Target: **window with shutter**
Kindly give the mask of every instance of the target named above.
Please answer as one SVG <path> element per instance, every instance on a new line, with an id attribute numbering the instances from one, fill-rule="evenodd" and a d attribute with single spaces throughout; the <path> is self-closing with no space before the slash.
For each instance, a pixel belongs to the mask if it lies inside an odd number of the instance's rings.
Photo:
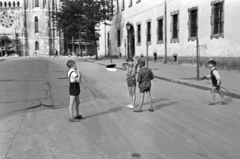
<path id="1" fill-rule="evenodd" d="M 150 21 L 148 22 L 147 23 L 147 42 L 151 42 L 151 21 Z"/>
<path id="2" fill-rule="evenodd" d="M 179 34 L 178 36 L 179 30 L 179 12 L 178 10 L 171 13 L 172 18 L 171 29 L 172 35 L 171 42 L 179 42 Z"/>
<path id="3" fill-rule="evenodd" d="M 222 0 L 218 1 L 220 0 L 215 1 L 217 0 L 211 2 L 212 8 L 211 23 L 212 27 L 210 28 L 212 28 L 212 32 L 211 39 L 214 38 L 224 37 L 224 0 Z"/>
<path id="4" fill-rule="evenodd" d="M 141 24 L 138 24 L 137 27 L 137 42 L 139 46 L 141 43 Z"/>
<path id="5" fill-rule="evenodd" d="M 159 44 L 163 43 L 163 17 L 161 17 L 157 19 L 157 27 L 156 31 L 157 37 L 157 44 Z"/>
<path id="6" fill-rule="evenodd" d="M 197 7 L 193 7 L 193 8 L 188 9 L 189 15 L 189 19 L 188 24 L 189 34 L 188 41 L 192 40 L 190 41 L 192 41 L 196 40 L 198 29 L 198 23 L 197 19 L 198 15 L 197 12 L 198 14 L 198 9 Z"/>

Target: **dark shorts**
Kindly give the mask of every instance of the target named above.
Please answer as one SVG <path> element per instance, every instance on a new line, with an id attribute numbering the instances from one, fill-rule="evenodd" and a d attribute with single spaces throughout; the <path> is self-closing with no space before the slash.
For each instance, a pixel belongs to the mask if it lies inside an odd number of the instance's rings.
<path id="1" fill-rule="evenodd" d="M 136 87 L 136 78 L 134 77 L 128 77 L 127 80 L 127 86 L 130 87 Z"/>
<path id="2" fill-rule="evenodd" d="M 139 87 L 139 89 L 140 93 L 149 92 L 150 92 L 151 88 L 152 87 L 143 88 Z"/>
<path id="3" fill-rule="evenodd" d="M 80 88 L 79 83 L 70 83 L 69 92 L 70 95 L 73 96 L 78 96 L 80 93 Z"/>

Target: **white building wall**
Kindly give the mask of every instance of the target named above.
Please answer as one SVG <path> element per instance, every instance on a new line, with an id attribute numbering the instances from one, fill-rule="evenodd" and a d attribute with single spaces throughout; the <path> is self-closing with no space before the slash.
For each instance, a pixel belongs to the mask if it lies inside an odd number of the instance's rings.
<path id="1" fill-rule="evenodd" d="M 213 39 L 210 38 L 211 32 L 211 26 L 210 22 L 211 18 L 211 2 L 215 1 L 217 0 L 167 0 L 167 55 L 171 57 L 174 53 L 181 57 L 190 57 L 195 58 L 196 54 L 196 41 L 188 41 L 189 34 L 188 27 L 189 16 L 188 13 L 188 9 L 197 6 L 198 8 L 198 32 L 201 57 L 239 57 L 240 53 L 240 41 L 238 35 L 240 35 L 240 18 L 239 16 L 240 0 L 224 0 L 224 36 L 217 39 L 213 38 Z M 129 0 L 125 0 L 125 9 L 121 11 L 122 0 L 119 0 L 119 13 L 116 14 L 111 22 L 111 26 L 106 26 L 106 33 L 110 32 L 111 45 L 112 49 L 111 54 L 118 56 L 120 51 L 124 56 L 125 50 L 124 42 L 127 37 L 126 23 L 129 22 L 134 26 L 134 31 L 136 34 L 136 27 L 137 23 L 141 23 L 141 45 L 137 47 L 137 40 L 135 35 L 135 40 L 136 56 L 142 54 L 146 55 L 146 36 L 145 32 L 146 28 L 146 20 L 151 19 L 152 30 L 151 31 L 152 35 L 151 44 L 149 47 L 149 55 L 152 56 L 154 52 L 157 52 L 158 56 L 164 56 L 165 52 L 165 44 L 157 44 L 157 33 L 156 35 L 157 22 L 156 18 L 162 16 L 164 17 L 164 0 L 142 0 L 138 3 L 135 2 L 138 0 L 132 0 L 132 7 L 128 7 Z M 170 26 L 172 21 L 171 12 L 175 11 L 179 9 L 179 42 L 175 43 L 171 43 L 170 41 L 172 34 L 170 30 Z M 104 55 L 105 50 L 104 25 L 101 25 L 100 49 L 99 54 Z M 121 29 L 121 46 L 117 48 L 117 29 Z"/>

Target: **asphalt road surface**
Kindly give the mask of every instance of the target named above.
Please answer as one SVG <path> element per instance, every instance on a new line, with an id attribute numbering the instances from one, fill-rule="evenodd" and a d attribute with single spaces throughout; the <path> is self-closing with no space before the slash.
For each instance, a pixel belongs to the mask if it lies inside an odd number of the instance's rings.
<path id="1" fill-rule="evenodd" d="M 68 105 L 69 99 L 66 61 L 70 58 L 32 58 L 28 57 L 7 59 L 0 62 L 0 159 L 133 159 L 137 158 L 142 159 L 240 159 L 240 100 L 227 97 L 228 105 L 218 105 L 211 106 L 207 105 L 210 99 L 210 93 L 205 91 L 169 82 L 154 79 L 152 83 L 152 92 L 154 112 L 148 112 L 149 107 L 146 98 L 142 113 L 136 113 L 125 107 L 130 102 L 125 79 L 125 71 L 121 70 L 114 72 L 107 71 L 104 66 L 79 59 L 75 59 L 84 77 L 80 97 L 81 101 L 80 112 L 86 118 L 77 123 L 69 123 Z M 139 104 L 139 93 L 137 88 L 137 97 L 136 104 Z M 218 95 L 216 99 L 220 102 Z"/>

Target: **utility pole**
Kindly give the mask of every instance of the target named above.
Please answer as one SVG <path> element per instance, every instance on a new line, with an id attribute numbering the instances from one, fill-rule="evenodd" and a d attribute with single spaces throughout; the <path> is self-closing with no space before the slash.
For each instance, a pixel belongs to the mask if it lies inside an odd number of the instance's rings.
<path id="1" fill-rule="evenodd" d="M 149 66 L 148 63 L 148 49 L 149 45 L 147 41 L 146 42 L 146 49 L 147 61 L 146 59 L 147 63 L 147 68 Z"/>
<path id="2" fill-rule="evenodd" d="M 109 44 L 110 56 L 110 63 L 112 63 L 112 58 L 111 45 L 111 40 L 109 40 L 110 46 Z"/>
<path id="3" fill-rule="evenodd" d="M 165 59 L 164 63 L 167 63 L 167 7 L 166 0 L 164 0 L 164 9 L 165 23 L 164 28 L 165 26 Z"/>
<path id="4" fill-rule="evenodd" d="M 15 30 L 15 52 L 17 55 L 17 38 L 16 27 Z"/>
<path id="5" fill-rule="evenodd" d="M 197 80 L 199 80 L 199 42 L 198 37 L 198 33 L 197 31 L 196 42 L 196 60 L 197 74 Z"/>

